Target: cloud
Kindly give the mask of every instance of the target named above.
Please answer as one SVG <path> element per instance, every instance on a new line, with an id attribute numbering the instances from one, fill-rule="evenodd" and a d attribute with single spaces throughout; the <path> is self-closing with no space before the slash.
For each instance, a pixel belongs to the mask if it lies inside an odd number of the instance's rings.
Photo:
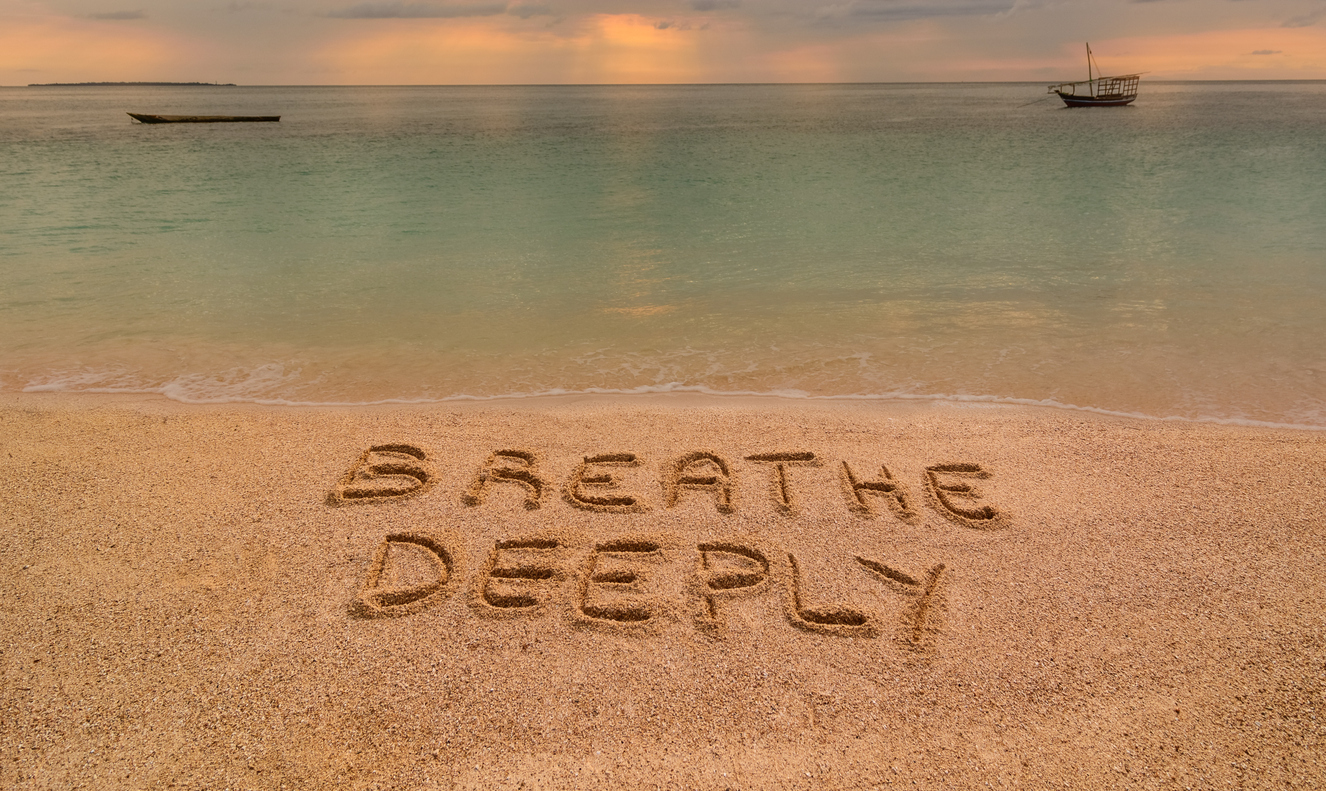
<path id="1" fill-rule="evenodd" d="M 546 5 L 540 5 L 520 3 L 512 3 L 506 8 L 506 13 L 523 19 L 527 19 L 534 16 L 552 16 L 553 13 L 550 7 Z"/>
<path id="2" fill-rule="evenodd" d="M 89 14 L 88 18 L 99 20 L 135 20 L 148 18 L 146 14 L 143 10 L 128 10 L 124 11 L 119 11 L 96 13 Z"/>
<path id="3" fill-rule="evenodd" d="M 329 17 L 352 19 L 421 19 L 483 17 L 507 14 L 524 18 L 551 14 L 548 6 L 519 3 L 468 3 L 454 4 L 387 2 L 378 3 L 368 2 L 329 12 Z"/>
<path id="4" fill-rule="evenodd" d="M 1052 4 L 1054 0 L 1015 0 L 1006 10 L 993 14 L 996 19 L 1006 19 L 1022 12 L 1036 10 L 1040 9 Z"/>
<path id="5" fill-rule="evenodd" d="M 1326 15 L 1326 9 L 1319 9 L 1319 10 L 1300 16 L 1289 19 L 1282 24 L 1282 27 L 1289 28 L 1296 28 L 1312 26 Z"/>
<path id="6" fill-rule="evenodd" d="M 820 5 L 811 13 L 817 23 L 841 23 L 850 24 L 866 21 L 883 21 L 887 22 L 942 17 L 985 15 L 997 16 L 1006 15 L 1011 11 L 1009 0 L 945 0 L 902 2 L 898 0 L 847 0 L 843 2 Z"/>
<path id="7" fill-rule="evenodd" d="M 196 0 L 126 5 L 133 0 L 0 0 L 0 8 L 38 9 L 41 13 L 0 10 L 0 83 L 179 78 L 258 83 L 494 83 L 860 81 L 1030 79 L 1046 75 L 1054 83 L 1081 68 L 1080 18 L 1098 3 L 1119 12 L 1088 36 L 1109 69 L 1148 70 L 1158 79 L 1318 79 L 1326 75 L 1326 0 L 1159 0 L 1128 10 L 1132 0 Z M 1054 24 L 1033 8 L 1053 8 Z M 19 68 L 43 68 L 41 75 L 17 73 Z"/>

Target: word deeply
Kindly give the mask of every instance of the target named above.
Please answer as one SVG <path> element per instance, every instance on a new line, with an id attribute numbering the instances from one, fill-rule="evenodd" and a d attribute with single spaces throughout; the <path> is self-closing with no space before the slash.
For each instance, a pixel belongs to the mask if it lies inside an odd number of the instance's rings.
<path id="1" fill-rule="evenodd" d="M 329 505 L 395 501 L 424 494 L 438 480 L 427 453 L 414 445 L 382 443 L 365 450 L 328 494 Z M 926 466 L 920 481 L 926 502 L 943 516 L 969 529 L 992 530 L 1007 527 L 1004 511 L 981 501 L 983 494 L 972 481 L 991 477 L 991 473 L 973 462 L 951 462 Z M 573 507 L 603 513 L 637 513 L 652 508 L 645 494 L 625 490 L 619 471 L 642 466 L 644 461 L 631 452 L 585 455 L 560 488 L 563 500 Z M 684 497 L 694 494 L 711 498 L 719 513 L 730 514 L 737 510 L 738 469 L 726 457 L 706 449 L 682 454 L 661 466 L 662 507 L 675 509 Z M 514 486 L 522 490 L 524 508 L 534 510 L 542 507 L 556 487 L 540 467 L 540 455 L 530 450 L 504 449 L 491 452 L 461 497 L 468 506 L 480 506 L 495 487 Z M 916 522 L 920 517 L 910 487 L 881 464 L 877 478 L 863 477 L 845 461 L 839 461 L 838 472 L 846 508 L 866 518 L 877 516 L 881 500 L 889 512 L 904 522 Z M 793 470 L 799 467 L 823 467 L 824 461 L 812 451 L 789 451 L 750 454 L 743 460 L 768 468 L 769 493 L 777 512 L 794 517 L 799 510 Z"/>
<path id="2" fill-rule="evenodd" d="M 687 619 L 712 636 L 722 638 L 728 631 L 722 608 L 736 599 L 768 593 L 776 586 L 782 589 L 782 609 L 788 621 L 798 629 L 839 636 L 878 637 L 885 623 L 878 614 L 837 604 L 815 605 L 795 555 L 748 538 L 686 545 L 668 536 L 620 537 L 583 547 L 554 532 L 496 541 L 469 587 L 469 604 L 480 614 L 494 617 L 543 616 L 553 604 L 561 604 L 575 624 L 639 632 L 663 622 Z M 448 597 L 461 573 L 459 557 L 446 540 L 426 532 L 400 532 L 388 534 L 377 548 L 362 587 L 351 606 L 351 612 L 364 618 L 418 614 Z M 917 646 L 924 644 L 946 566 L 937 564 L 919 578 L 872 558 L 855 557 L 857 567 L 908 601 L 901 620 L 904 639 Z M 403 566 L 411 572 L 387 579 L 388 566 Z"/>

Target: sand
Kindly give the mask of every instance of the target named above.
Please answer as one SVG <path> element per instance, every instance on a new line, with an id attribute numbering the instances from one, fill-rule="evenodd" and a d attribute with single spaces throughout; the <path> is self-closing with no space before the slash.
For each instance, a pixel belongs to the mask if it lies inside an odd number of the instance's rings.
<path id="1" fill-rule="evenodd" d="M 526 401 L 344 409 L 190 406 L 140 396 L 0 395 L 0 788 L 196 789 L 668 788 L 727 789 L 968 788 L 1316 788 L 1326 782 L 1322 562 L 1326 541 L 1326 433 L 1134 420 L 1057 410 L 935 403 L 831 403 L 679 397 Z"/>

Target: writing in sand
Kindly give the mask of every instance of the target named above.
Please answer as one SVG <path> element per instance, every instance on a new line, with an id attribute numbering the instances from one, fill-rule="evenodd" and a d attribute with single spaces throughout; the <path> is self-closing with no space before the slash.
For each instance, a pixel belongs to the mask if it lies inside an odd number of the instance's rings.
<path id="1" fill-rule="evenodd" d="M 878 614 L 841 605 L 812 605 L 795 555 L 752 535 L 690 544 L 665 534 L 632 535 L 585 543 L 555 530 L 498 539 L 468 586 L 468 601 L 478 614 L 501 618 L 540 616 L 559 606 L 578 624 L 639 633 L 680 615 L 717 638 L 724 634 L 723 602 L 780 591 L 786 621 L 798 629 L 838 636 L 877 637 L 884 631 Z M 658 501 L 623 485 L 622 471 L 646 464 L 632 452 L 586 455 L 559 487 L 542 469 L 538 452 L 506 448 L 489 454 L 460 498 L 469 507 L 478 507 L 498 487 L 517 487 L 527 510 L 543 508 L 557 489 L 570 507 L 604 514 L 645 512 L 654 508 L 671 509 L 690 496 L 710 499 L 719 514 L 737 510 L 737 467 L 726 457 L 708 450 L 692 450 L 662 464 Z M 1007 527 L 1006 513 L 986 501 L 974 481 L 992 477 L 979 463 L 953 462 L 926 465 L 919 481 L 922 498 L 883 464 L 872 477 L 839 460 L 837 467 L 844 507 L 867 519 L 884 514 L 911 524 L 920 519 L 918 500 L 962 528 L 989 531 Z M 456 537 L 441 532 L 401 529 L 381 539 L 350 612 L 361 617 L 407 616 L 424 611 L 453 594 L 462 575 Z M 410 444 L 382 444 L 367 448 L 334 486 L 326 501 L 333 506 L 389 502 L 421 496 L 438 482 L 427 451 Z M 940 562 L 915 575 L 868 557 L 856 556 L 857 567 L 908 603 L 903 621 L 906 639 L 920 645 L 931 626 L 930 615 L 940 598 L 946 567 Z M 800 512 L 794 469 L 827 463 L 809 450 L 746 454 L 747 468 L 764 468 L 768 495 L 777 511 L 792 518 Z"/>

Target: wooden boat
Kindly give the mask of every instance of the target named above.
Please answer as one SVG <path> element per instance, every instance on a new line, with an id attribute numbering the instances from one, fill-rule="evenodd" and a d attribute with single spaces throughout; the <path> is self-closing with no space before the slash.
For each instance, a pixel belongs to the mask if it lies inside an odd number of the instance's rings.
<path id="1" fill-rule="evenodd" d="M 1088 42 L 1087 46 L 1088 80 L 1050 85 L 1047 92 L 1058 94 L 1068 107 L 1080 107 L 1123 106 L 1131 103 L 1136 99 L 1140 74 L 1134 74 L 1106 77 L 1093 77 L 1094 58 Z M 1096 64 L 1095 74 L 1100 72 L 1099 68 Z"/>
<path id="2" fill-rule="evenodd" d="M 279 122 L 281 116 L 204 116 L 143 114 L 130 112 L 129 115 L 136 120 L 148 124 L 177 123 L 215 123 L 238 122 Z"/>

